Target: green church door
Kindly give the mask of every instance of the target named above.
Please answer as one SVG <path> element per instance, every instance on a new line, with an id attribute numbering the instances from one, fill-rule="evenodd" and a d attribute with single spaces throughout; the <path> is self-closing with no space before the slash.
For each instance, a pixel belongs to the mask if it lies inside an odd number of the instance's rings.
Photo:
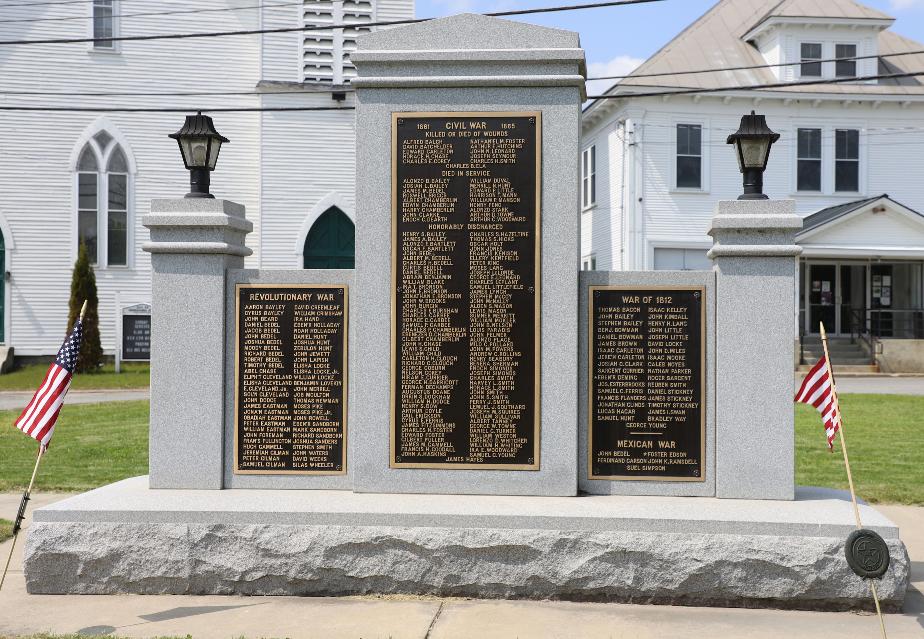
<path id="1" fill-rule="evenodd" d="M 355 264 L 355 232 L 354 225 L 347 215 L 334 206 L 324 212 L 315 222 L 309 232 L 305 242 L 303 254 L 303 268 L 309 269 L 353 269 Z"/>

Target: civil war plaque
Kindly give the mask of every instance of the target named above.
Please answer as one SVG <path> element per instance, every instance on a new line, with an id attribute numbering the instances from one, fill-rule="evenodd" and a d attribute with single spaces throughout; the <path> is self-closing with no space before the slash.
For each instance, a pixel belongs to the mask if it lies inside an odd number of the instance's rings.
<path id="1" fill-rule="evenodd" d="M 540 112 L 441 112 L 393 114 L 392 275 L 392 396 L 391 467 L 535 470 L 539 469 L 540 207 L 541 125 Z"/>
<path id="2" fill-rule="evenodd" d="M 235 474 L 344 474 L 346 470 L 346 422 L 348 293 L 347 286 L 236 284 L 235 421 Z"/>
<path id="3" fill-rule="evenodd" d="M 704 481 L 705 415 L 703 405 L 705 390 L 705 287 L 632 288 L 599 286 L 590 288 L 589 321 L 589 479 L 602 479 L 681 481 Z"/>

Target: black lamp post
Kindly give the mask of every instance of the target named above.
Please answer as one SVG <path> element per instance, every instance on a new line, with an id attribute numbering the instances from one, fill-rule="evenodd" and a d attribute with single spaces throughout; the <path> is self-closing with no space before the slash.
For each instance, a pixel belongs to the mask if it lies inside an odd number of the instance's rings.
<path id="1" fill-rule="evenodd" d="M 183 127 L 175 133 L 168 136 L 177 140 L 183 159 L 185 167 L 190 171 L 190 192 L 184 197 L 191 198 L 214 198 L 209 192 L 210 180 L 210 174 L 215 168 L 222 143 L 229 143 L 228 139 L 218 133 L 215 129 L 211 118 L 198 112 L 195 116 L 187 116 Z"/>
<path id="2" fill-rule="evenodd" d="M 764 115 L 758 115 L 752 110 L 750 114 L 742 117 L 739 130 L 727 137 L 727 144 L 735 144 L 740 171 L 743 175 L 743 194 L 738 197 L 738 200 L 769 199 L 763 192 L 763 174 L 766 168 L 771 147 L 781 136 L 768 128 Z"/>

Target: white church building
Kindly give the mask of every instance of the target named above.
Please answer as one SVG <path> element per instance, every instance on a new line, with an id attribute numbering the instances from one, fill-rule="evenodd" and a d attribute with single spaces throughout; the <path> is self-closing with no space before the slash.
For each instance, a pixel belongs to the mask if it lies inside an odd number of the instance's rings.
<path id="1" fill-rule="evenodd" d="M 607 92 L 609 99 L 596 99 L 585 108 L 583 119 L 582 194 L 582 268 L 629 270 L 712 268 L 705 254 L 713 242 L 707 233 L 716 201 L 737 198 L 743 186 L 735 155 L 725 138 L 738 128 L 741 116 L 755 109 L 782 138 L 772 148 L 763 188 L 771 198 L 793 198 L 806 222 L 796 241 L 805 249 L 798 262 L 799 286 L 794 332 L 805 344 L 810 356 L 820 320 L 834 336 L 853 337 L 859 348 L 855 353 L 844 343 L 843 362 L 870 364 L 869 339 L 881 370 L 924 372 L 924 76 L 809 85 L 806 81 L 924 71 L 924 54 L 893 55 L 924 50 L 924 45 L 898 35 L 892 18 L 852 0 L 722 0 Z M 669 96 L 637 96 L 673 90 L 748 86 L 762 84 L 784 84 L 774 88 Z M 725 69 L 710 73 L 688 73 L 684 70 Z M 855 56 L 862 59 L 830 61 Z"/>
<path id="2" fill-rule="evenodd" d="M 348 57 L 358 35 L 371 29 L 363 23 L 413 18 L 413 0 L 305 0 L 299 3 L 262 3 L 215 0 L 190 2 L 95 0 L 87 2 L 16 4 L 3 7 L 0 40 L 96 39 L 91 42 L 4 45 L 0 49 L 0 106 L 176 109 L 180 112 L 100 112 L 0 110 L 0 250 L 5 272 L 0 281 L 0 344 L 14 347 L 16 356 L 47 356 L 57 351 L 65 330 L 70 281 L 79 241 L 86 241 L 93 257 L 99 294 L 100 329 L 105 352 L 114 353 L 117 309 L 150 302 L 150 259 L 141 249 L 149 234 L 141 224 L 153 198 L 184 196 L 190 184 L 175 141 L 168 138 L 197 109 L 231 108 L 352 107 L 349 79 L 355 73 Z M 267 268 L 352 267 L 355 169 L 353 110 L 212 112 L 217 130 L 231 140 L 221 151 L 210 192 L 244 204 L 255 228 L 246 241 L 254 252 L 246 266 Z M 202 38 L 107 42 L 113 36 L 284 29 L 347 23 L 353 27 Z"/>

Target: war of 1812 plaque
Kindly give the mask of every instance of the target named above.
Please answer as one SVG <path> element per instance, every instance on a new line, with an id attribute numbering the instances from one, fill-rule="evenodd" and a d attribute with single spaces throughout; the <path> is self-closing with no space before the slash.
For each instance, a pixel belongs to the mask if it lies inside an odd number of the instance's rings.
<path id="1" fill-rule="evenodd" d="M 539 312 L 541 120 L 539 112 L 399 113 L 393 114 L 392 273 L 392 399 L 391 466 L 398 468 L 455 468 L 531 470 L 539 469 Z"/>
<path id="2" fill-rule="evenodd" d="M 346 418 L 348 290 L 347 286 L 236 284 L 235 418 L 234 457 L 236 474 L 342 474 L 346 472 Z"/>
<path id="3" fill-rule="evenodd" d="M 702 286 L 657 288 L 591 286 L 590 291 L 589 318 L 589 479 L 684 481 L 704 481 L 703 462 L 705 455 L 705 414 L 703 408 L 705 384 L 705 290 Z"/>

